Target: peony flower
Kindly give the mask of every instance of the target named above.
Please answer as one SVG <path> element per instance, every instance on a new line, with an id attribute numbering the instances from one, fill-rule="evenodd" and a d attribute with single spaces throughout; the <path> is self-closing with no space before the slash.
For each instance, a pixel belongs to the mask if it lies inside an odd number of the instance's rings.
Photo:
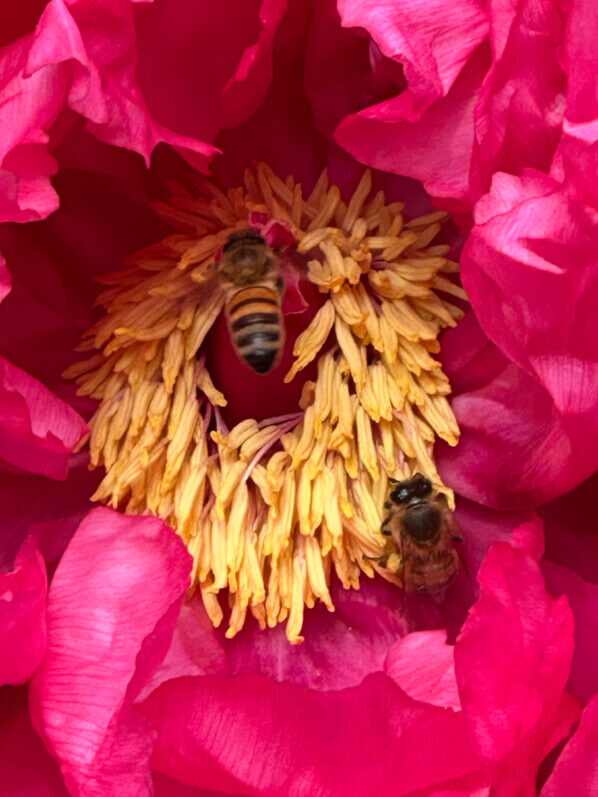
<path id="1" fill-rule="evenodd" d="M 558 10 L 550 3 L 317 3 L 129 3 L 124 0 L 55 0 L 0 14 L 5 39 L 1 49 L 0 318 L 2 349 L 0 424 L 3 512 L 0 632 L 4 645 L 0 767 L 9 791 L 55 794 L 534 794 L 567 794 L 570 782 L 591 788 L 596 574 L 592 562 L 596 359 L 592 323 L 596 213 L 595 172 L 594 9 L 581 2 Z M 286 343 L 280 366 L 264 377 L 239 362 L 226 327 L 221 290 L 203 291 L 232 229 L 257 228 L 284 258 Z M 388 483 L 418 470 L 428 474 L 452 502 L 463 537 L 460 575 L 441 604 L 412 602 L 396 548 L 380 533 Z"/>

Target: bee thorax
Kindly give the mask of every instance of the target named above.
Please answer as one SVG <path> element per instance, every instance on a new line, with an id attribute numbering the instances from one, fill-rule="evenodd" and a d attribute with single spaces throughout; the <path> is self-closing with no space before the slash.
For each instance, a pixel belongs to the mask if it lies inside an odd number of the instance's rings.
<path id="1" fill-rule="evenodd" d="M 426 502 L 410 508 L 405 512 L 402 521 L 405 532 L 411 536 L 417 543 L 432 543 L 439 539 L 442 519 L 440 511 L 433 505 Z"/>

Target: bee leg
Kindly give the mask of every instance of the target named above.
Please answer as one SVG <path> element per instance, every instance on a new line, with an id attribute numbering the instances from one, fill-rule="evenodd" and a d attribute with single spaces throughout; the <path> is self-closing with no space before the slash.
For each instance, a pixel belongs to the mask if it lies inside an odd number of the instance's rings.
<path id="1" fill-rule="evenodd" d="M 452 535 L 452 540 L 456 542 L 464 542 L 464 539 L 460 534 L 456 533 Z"/>
<path id="2" fill-rule="evenodd" d="M 400 481 L 391 477 L 388 477 L 388 481 L 392 484 L 398 484 L 399 482 Z"/>
<path id="3" fill-rule="evenodd" d="M 391 501 L 386 501 L 384 504 L 384 509 L 390 509 L 392 506 L 393 505 Z"/>

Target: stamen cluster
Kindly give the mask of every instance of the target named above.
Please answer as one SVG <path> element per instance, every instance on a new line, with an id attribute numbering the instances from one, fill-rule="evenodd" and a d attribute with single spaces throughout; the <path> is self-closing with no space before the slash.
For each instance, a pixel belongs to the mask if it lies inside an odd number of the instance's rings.
<path id="1" fill-rule="evenodd" d="M 438 334 L 443 327 L 454 326 L 463 312 L 436 292 L 466 298 L 461 288 L 444 275 L 458 272 L 458 265 L 445 258 L 449 247 L 431 244 L 446 215 L 435 213 L 404 223 L 401 202 L 387 204 L 382 190 L 371 196 L 371 175 L 367 170 L 347 205 L 324 171 L 307 199 L 292 177 L 283 182 L 266 164 L 245 172 L 244 186 L 224 192 L 203 177 L 193 176 L 193 191 L 171 182 L 172 199 L 155 207 L 180 232 L 133 255 L 125 268 L 101 279 L 108 286 L 98 299 L 106 314 L 87 332 L 80 348 L 95 354 L 67 370 L 67 376 L 77 379 L 79 393 L 99 399 L 99 406 L 90 423 L 90 462 L 107 470 L 94 498 L 129 512 L 157 514 L 178 531 L 193 557 L 192 588 L 198 589 L 215 626 L 224 619 L 219 593 L 228 589 L 230 613 L 227 637 L 242 629 L 249 609 L 263 628 L 286 620 L 287 639 L 299 643 L 305 605 L 311 608 L 318 599 L 334 610 L 329 588 L 333 571 L 346 588 L 358 588 L 361 573 L 397 579 L 377 562 L 391 544 L 380 533 L 389 477 L 400 479 L 421 471 L 453 498 L 441 484 L 432 455 L 436 435 L 455 446 L 460 432 L 447 400 L 450 384 L 434 354 L 439 351 Z M 305 383 L 297 413 L 261 421 L 248 417 L 228 431 L 219 412 L 228 402 L 212 381 L 201 346 L 223 307 L 224 295 L 214 264 L 216 254 L 233 231 L 247 228 L 254 212 L 286 225 L 296 240 L 296 251 L 306 259 L 306 277 L 328 298 L 294 344 L 295 361 L 284 381 L 292 380 L 317 357 L 317 379 Z"/>

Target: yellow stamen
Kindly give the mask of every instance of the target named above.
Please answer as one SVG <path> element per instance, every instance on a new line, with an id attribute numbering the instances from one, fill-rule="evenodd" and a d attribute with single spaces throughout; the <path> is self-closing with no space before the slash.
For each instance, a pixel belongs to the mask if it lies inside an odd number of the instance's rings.
<path id="1" fill-rule="evenodd" d="M 466 294 L 452 279 L 459 266 L 446 258 L 448 246 L 431 244 L 447 214 L 437 212 L 405 222 L 402 203 L 387 203 L 382 190 L 371 197 L 372 176 L 367 170 L 346 204 L 324 170 L 307 199 L 292 176 L 283 181 L 265 164 L 245 170 L 244 186 L 223 192 L 204 177 L 192 176 L 190 188 L 171 181 L 172 200 L 154 207 L 179 232 L 129 258 L 125 269 L 100 278 L 106 288 L 98 298 L 105 316 L 88 330 L 78 350 L 92 353 L 64 373 L 78 382 L 78 392 L 101 400 L 90 426 L 89 448 L 92 466 L 104 466 L 107 472 L 94 497 L 129 512 L 157 514 L 177 530 L 193 557 L 191 592 L 197 591 L 212 622 L 218 626 L 224 617 L 219 591 L 229 590 L 228 638 L 241 631 L 249 611 L 262 628 L 286 621 L 289 642 L 300 643 L 304 609 L 319 601 L 334 610 L 329 588 L 333 572 L 346 588 L 358 588 L 360 574 L 380 574 L 397 584 L 402 561 L 379 531 L 390 478 L 405 478 L 418 471 L 427 474 L 453 500 L 452 492 L 442 485 L 431 453 L 436 436 L 455 446 L 460 432 L 446 397 L 451 387 L 436 358 L 439 331 L 456 324 L 463 310 L 436 294 L 463 299 Z M 228 432 L 218 411 L 228 400 L 211 378 L 202 349 L 206 336 L 224 307 L 224 294 L 214 260 L 231 232 L 248 228 L 250 211 L 257 211 L 288 225 L 306 262 L 303 275 L 328 297 L 294 343 L 295 360 L 284 380 L 289 382 L 318 357 L 316 381 L 304 383 L 297 413 L 261 421 L 247 417 Z M 389 555 L 384 569 L 376 559 Z"/>

